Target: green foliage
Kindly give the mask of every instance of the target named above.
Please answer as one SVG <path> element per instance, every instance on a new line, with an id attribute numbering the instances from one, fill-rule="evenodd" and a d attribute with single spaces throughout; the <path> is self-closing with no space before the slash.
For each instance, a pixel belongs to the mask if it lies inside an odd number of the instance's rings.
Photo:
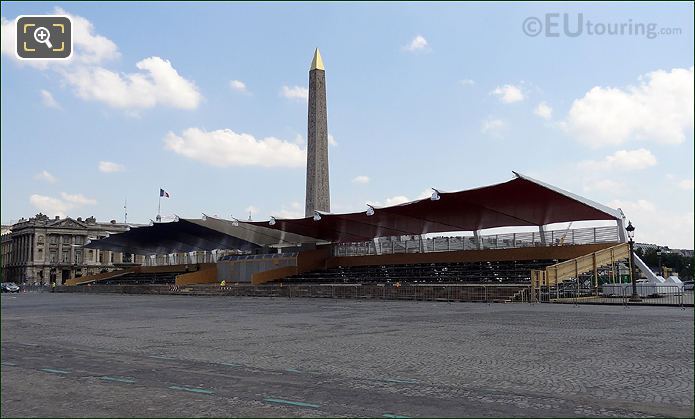
<path id="1" fill-rule="evenodd" d="M 694 276 L 695 262 L 695 257 L 687 257 L 675 253 L 671 253 L 666 250 L 661 250 L 661 265 L 673 269 L 673 272 L 677 272 L 682 281 L 688 280 L 692 280 Z M 635 253 L 651 268 L 657 270 L 659 266 L 659 256 L 657 253 L 657 249 L 646 249 L 636 248 Z"/>

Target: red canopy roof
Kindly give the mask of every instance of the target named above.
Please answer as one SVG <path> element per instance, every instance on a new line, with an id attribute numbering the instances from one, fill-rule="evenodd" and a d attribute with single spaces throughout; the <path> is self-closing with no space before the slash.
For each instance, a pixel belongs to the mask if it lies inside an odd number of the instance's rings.
<path id="1" fill-rule="evenodd" d="M 539 226 L 553 223 L 590 220 L 620 220 L 620 213 L 615 210 L 541 182 L 517 174 L 516 178 L 507 182 L 459 192 L 438 192 L 439 200 L 425 199 L 394 206 L 374 209 L 374 214 L 370 216 L 363 212 L 340 214 L 319 213 L 320 219 L 315 221 L 313 217 L 297 219 L 277 219 L 272 226 L 267 222 L 253 222 L 253 224 L 333 242 L 350 242 L 370 240 L 377 237 L 421 234 L 451 231 L 471 231 L 489 228 L 513 226 Z"/>

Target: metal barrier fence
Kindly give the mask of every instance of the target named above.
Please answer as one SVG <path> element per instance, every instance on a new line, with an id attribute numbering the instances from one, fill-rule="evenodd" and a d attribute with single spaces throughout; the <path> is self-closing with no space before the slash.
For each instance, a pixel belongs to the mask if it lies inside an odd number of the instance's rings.
<path id="1" fill-rule="evenodd" d="M 50 286 L 38 285 L 27 285 L 21 284 L 23 285 L 19 285 L 20 289 L 20 292 L 49 292 L 50 290 Z"/>
<path id="2" fill-rule="evenodd" d="M 616 243 L 620 241 L 617 226 L 606 226 L 575 229 L 546 231 L 542 234 L 538 232 L 511 233 L 492 235 L 481 235 L 478 239 L 470 236 L 437 237 L 424 239 L 420 238 L 385 237 L 374 240 L 362 242 L 345 243 L 334 246 L 333 251 L 334 256 L 352 256 L 409 253 L 424 253 L 484 249 L 500 249 L 545 246 L 556 246 L 601 243 Z"/>
<path id="3" fill-rule="evenodd" d="M 168 294 L 183 295 L 232 296 L 295 298 L 320 298 L 386 300 L 445 301 L 452 302 L 530 302 L 530 287 L 524 284 L 496 285 L 422 284 L 389 285 L 385 284 L 321 284 L 263 285 L 255 286 L 246 284 L 222 286 L 202 285 L 185 286 L 165 285 L 103 285 L 59 287 L 56 292 L 96 293 L 151 294 Z"/>
<path id="4" fill-rule="evenodd" d="M 403 300 L 430 301 L 467 302 L 527 302 L 529 294 L 527 285 L 465 285 L 449 284 L 435 285 L 429 284 L 407 285 L 398 286 L 382 284 L 323 284 L 319 285 L 293 285 L 280 287 L 278 294 L 289 298 L 339 298 L 362 299 Z"/>
<path id="5" fill-rule="evenodd" d="M 178 286 L 172 285 L 103 285 L 81 286 L 58 286 L 55 292 L 144 294 L 162 294 L 216 296 L 233 296 L 293 298 L 315 298 L 430 301 L 465 302 L 481 302 L 486 303 L 499 302 L 593 304 L 632 305 L 650 305 L 686 307 L 693 307 L 693 290 L 685 291 L 679 286 L 645 286 L 637 289 L 640 296 L 640 302 L 630 301 L 632 296 L 632 288 L 630 283 L 606 293 L 602 287 L 597 288 L 565 282 L 558 287 L 541 287 L 532 291 L 529 285 L 521 284 L 489 284 L 406 284 L 399 286 L 395 284 L 329 284 L 255 285 L 245 284 L 221 286 L 211 285 Z M 50 291 L 47 287 L 37 287 L 37 290 Z"/>
<path id="6" fill-rule="evenodd" d="M 197 251 L 185 253 L 174 253 L 162 255 L 148 255 L 144 257 L 143 266 L 165 266 L 183 264 L 214 263 L 230 255 L 237 255 L 236 252 L 228 250 L 214 250 L 212 251 Z"/>
<path id="7" fill-rule="evenodd" d="M 576 282 L 572 283 L 565 282 L 556 287 L 540 287 L 532 294 L 531 302 L 538 302 L 567 303 L 574 304 L 603 304 L 626 305 L 652 305 L 665 306 L 692 307 L 694 302 L 693 291 L 684 291 L 681 286 L 642 284 L 637 285 L 638 300 L 633 300 L 633 289 L 631 283 L 616 284 L 597 287 L 577 286 Z"/>

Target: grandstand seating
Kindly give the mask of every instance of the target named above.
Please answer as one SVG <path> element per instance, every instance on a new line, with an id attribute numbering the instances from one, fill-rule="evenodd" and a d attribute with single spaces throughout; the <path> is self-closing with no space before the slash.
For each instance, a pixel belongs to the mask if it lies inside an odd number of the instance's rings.
<path id="1" fill-rule="evenodd" d="M 284 278 L 282 282 L 307 283 L 390 283 L 400 282 L 409 283 L 427 283 L 431 284 L 442 283 L 511 284 L 521 284 L 530 283 L 530 273 L 532 269 L 542 269 L 556 262 L 552 260 L 536 260 L 532 261 L 515 261 L 442 263 L 399 265 L 340 267 L 328 269 L 316 270 Z"/>
<path id="2" fill-rule="evenodd" d="M 100 285 L 132 285 L 155 284 L 174 284 L 176 276 L 180 274 L 180 272 L 141 272 L 143 273 L 135 272 L 105 280 L 99 282 Z"/>

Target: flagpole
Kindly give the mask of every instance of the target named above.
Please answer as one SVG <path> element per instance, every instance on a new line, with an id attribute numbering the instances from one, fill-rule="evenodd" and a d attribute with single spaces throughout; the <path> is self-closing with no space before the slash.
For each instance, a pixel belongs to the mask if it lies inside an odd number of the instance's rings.
<path id="1" fill-rule="evenodd" d="M 162 193 L 161 192 L 161 188 L 160 190 L 158 202 L 158 208 L 157 221 L 161 221 L 161 197 Z"/>

